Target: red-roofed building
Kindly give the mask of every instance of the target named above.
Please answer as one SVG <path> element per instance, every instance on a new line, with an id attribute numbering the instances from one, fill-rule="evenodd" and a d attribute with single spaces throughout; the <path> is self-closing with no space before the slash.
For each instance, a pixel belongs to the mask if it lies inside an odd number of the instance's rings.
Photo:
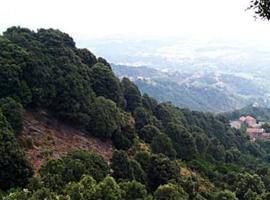
<path id="1" fill-rule="evenodd" d="M 245 122 L 248 126 L 253 127 L 251 126 L 256 126 L 257 122 L 255 118 L 251 116 L 247 116 L 245 120 Z"/>

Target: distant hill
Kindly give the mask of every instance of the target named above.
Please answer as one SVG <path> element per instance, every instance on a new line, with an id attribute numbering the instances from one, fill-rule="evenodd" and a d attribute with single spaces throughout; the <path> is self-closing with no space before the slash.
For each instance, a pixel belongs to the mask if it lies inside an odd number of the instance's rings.
<path id="1" fill-rule="evenodd" d="M 228 119 L 233 120 L 237 119 L 242 116 L 245 115 L 250 115 L 256 118 L 257 120 L 262 121 L 269 121 L 270 119 L 270 108 L 266 107 L 250 105 L 247 106 L 241 109 L 233 111 L 234 112 L 229 112 L 224 114 Z"/>
<path id="2" fill-rule="evenodd" d="M 226 112 L 241 108 L 256 101 L 258 97 L 263 97 L 266 92 L 252 81 L 246 78 L 230 74 L 214 73 L 190 73 L 170 72 L 166 72 L 151 68 L 145 67 L 135 67 L 119 65 L 112 65 L 113 70 L 120 78 L 127 76 L 137 84 L 142 93 L 146 93 L 154 97 L 160 101 L 169 101 L 180 107 L 189 108 L 193 110 L 216 112 Z"/>

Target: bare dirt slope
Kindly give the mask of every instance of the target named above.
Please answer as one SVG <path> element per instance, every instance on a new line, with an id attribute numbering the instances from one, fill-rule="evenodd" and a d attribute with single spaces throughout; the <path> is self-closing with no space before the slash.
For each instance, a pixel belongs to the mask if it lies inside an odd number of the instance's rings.
<path id="1" fill-rule="evenodd" d="M 86 136 L 85 134 L 66 124 L 64 124 L 55 119 L 51 118 L 47 113 L 43 111 L 36 112 L 32 112 L 26 111 L 24 119 L 24 128 L 22 133 L 19 137 L 19 141 L 25 149 L 26 153 L 28 157 L 32 163 L 36 171 L 39 169 L 43 162 L 49 159 L 54 158 L 58 158 L 63 155 L 72 150 L 77 149 L 82 149 L 91 151 L 100 154 L 105 160 L 109 161 L 112 156 L 113 147 L 111 141 L 104 142 L 92 137 Z"/>

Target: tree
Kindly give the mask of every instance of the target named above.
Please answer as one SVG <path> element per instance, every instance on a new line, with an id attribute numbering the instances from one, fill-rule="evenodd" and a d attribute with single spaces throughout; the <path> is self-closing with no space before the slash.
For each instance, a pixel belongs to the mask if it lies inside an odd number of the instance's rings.
<path id="1" fill-rule="evenodd" d="M 148 125 L 150 124 L 146 125 L 139 131 L 139 137 L 147 143 L 151 143 L 154 137 L 162 133 L 160 131 L 156 126 L 152 125 Z"/>
<path id="2" fill-rule="evenodd" d="M 110 171 L 108 163 L 99 155 L 94 153 L 90 153 L 86 151 L 82 150 L 76 150 L 69 152 L 63 159 L 64 163 L 68 166 L 66 166 L 68 171 L 72 170 L 72 167 L 80 163 L 85 166 L 84 167 L 85 169 L 84 172 L 80 175 L 80 179 L 82 175 L 87 175 L 92 176 L 95 180 L 100 181 L 106 177 L 109 173 Z M 67 172 L 66 175 L 68 175 Z"/>
<path id="3" fill-rule="evenodd" d="M 33 171 L 29 162 L 28 162 L 24 153 L 20 148 L 16 141 L 14 134 L 11 129 L 10 126 L 0 110 L 0 189 L 6 190 L 15 187 L 22 187 L 26 185 L 33 174 Z"/>
<path id="4" fill-rule="evenodd" d="M 225 161 L 229 163 L 234 163 L 232 162 L 236 163 L 240 161 L 241 159 L 241 153 L 238 149 L 234 148 L 227 150 L 226 153 L 225 157 Z"/>
<path id="5" fill-rule="evenodd" d="M 55 191 L 60 191 L 68 183 L 72 181 L 79 181 L 83 175 L 88 175 L 94 178 L 99 181 L 106 177 L 109 173 L 109 167 L 106 161 L 104 161 L 102 157 L 96 154 L 90 153 L 81 150 L 77 150 L 69 153 L 61 158 L 57 160 L 51 160 L 41 167 L 40 172 L 40 176 L 45 185 Z"/>
<path id="6" fill-rule="evenodd" d="M 206 134 L 202 133 L 195 133 L 194 136 L 195 134 L 195 138 L 196 146 L 199 154 L 200 153 L 202 155 L 204 155 L 206 152 L 209 144 L 209 140 Z"/>
<path id="7" fill-rule="evenodd" d="M 168 125 L 166 131 L 165 131 L 168 136 L 170 137 L 173 142 L 174 147 L 177 153 L 177 156 L 182 159 L 186 160 L 190 160 L 194 158 L 194 157 L 197 153 L 197 150 L 194 138 L 192 136 L 185 128 L 175 123 L 168 123 Z"/>
<path id="8" fill-rule="evenodd" d="M 34 192 L 29 200 L 45 200 L 43 199 L 50 200 L 57 200 L 57 199 L 56 195 L 47 188 L 42 188 Z"/>
<path id="9" fill-rule="evenodd" d="M 268 0 L 251 0 L 251 1 L 250 5 L 248 9 L 250 9 L 254 10 L 255 14 L 255 16 L 260 18 L 270 20 L 270 1 Z"/>
<path id="10" fill-rule="evenodd" d="M 135 124 L 136 129 L 139 130 L 141 129 L 148 124 L 151 123 L 151 116 L 148 111 L 143 108 L 144 107 L 137 107 L 134 111 L 133 115 L 136 123 Z"/>
<path id="11" fill-rule="evenodd" d="M 124 191 L 123 198 L 123 199 L 128 200 L 140 199 L 142 200 L 146 198 L 147 196 L 147 191 L 145 185 L 142 184 L 136 181 L 130 181 L 126 182 L 122 182 L 119 184 L 120 188 Z"/>
<path id="12" fill-rule="evenodd" d="M 133 117 L 132 117 L 130 113 L 123 112 L 121 115 L 120 128 L 118 129 L 113 134 L 112 139 L 113 143 L 117 149 L 122 149 L 126 150 L 130 148 L 134 142 L 135 136 L 136 136 L 135 129 L 135 121 Z"/>
<path id="13" fill-rule="evenodd" d="M 263 183 L 261 179 L 257 174 L 253 175 L 248 173 L 242 173 L 237 176 L 237 179 L 234 185 L 236 196 L 240 199 L 246 199 L 245 196 L 250 196 L 259 195 L 263 193 L 265 189 L 264 183 Z"/>
<path id="14" fill-rule="evenodd" d="M 266 200 L 270 199 L 270 193 L 268 191 L 266 194 L 265 192 L 262 196 L 262 200 Z"/>
<path id="15" fill-rule="evenodd" d="M 124 106 L 124 98 L 121 89 L 120 82 L 109 68 L 103 64 L 99 63 L 96 63 L 91 69 L 92 87 L 97 96 L 102 96 L 113 101 L 119 106 Z"/>
<path id="16" fill-rule="evenodd" d="M 236 193 L 230 192 L 232 191 L 224 190 L 226 191 L 222 191 L 218 192 L 215 198 L 217 200 L 238 200 L 238 199 L 235 194 Z"/>
<path id="17" fill-rule="evenodd" d="M 114 178 L 119 179 L 129 179 L 132 177 L 130 165 L 129 159 L 127 153 L 124 151 L 114 151 L 111 163 L 111 167 L 113 171 L 113 173 L 112 174 Z"/>
<path id="18" fill-rule="evenodd" d="M 107 176 L 103 181 L 99 182 L 99 183 L 97 186 L 97 191 L 96 193 L 97 199 L 108 200 L 118 200 L 122 198 L 122 193 L 123 193 L 119 186 L 113 178 L 109 176 Z"/>
<path id="19" fill-rule="evenodd" d="M 115 131 L 119 128 L 120 124 L 120 112 L 115 103 L 110 100 L 108 100 L 103 97 L 98 97 L 95 101 L 90 114 L 90 121 L 87 127 L 87 130 L 93 135 L 104 140 L 109 139 L 110 139 Z"/>
<path id="20" fill-rule="evenodd" d="M 145 172 L 142 168 L 140 164 L 140 163 L 133 159 L 130 159 L 130 166 L 131 176 L 130 180 L 135 180 L 139 182 L 144 183 L 146 182 L 146 176 Z"/>
<path id="21" fill-rule="evenodd" d="M 64 191 L 63 193 L 71 199 L 82 200 L 95 200 L 96 198 L 96 194 L 97 184 L 95 180 L 90 176 L 84 176 L 78 183 L 72 182 L 66 185 L 63 191 Z"/>
<path id="22" fill-rule="evenodd" d="M 97 59 L 96 56 L 87 49 L 77 49 L 76 54 L 80 57 L 82 62 L 90 67 L 91 67 L 95 64 L 97 63 Z"/>
<path id="23" fill-rule="evenodd" d="M 154 199 L 157 200 L 189 200 L 188 195 L 181 187 L 174 184 L 169 183 L 169 184 L 162 185 L 158 187 L 154 194 Z"/>
<path id="24" fill-rule="evenodd" d="M 163 156 L 161 155 L 163 154 L 159 154 L 157 155 L 153 155 L 150 160 L 149 163 L 147 174 L 148 177 L 149 187 L 152 190 L 150 191 L 155 191 L 158 186 L 168 183 L 170 181 L 178 181 L 180 174 L 180 169 L 177 164 L 173 161 L 171 161 L 167 158 Z"/>
<path id="25" fill-rule="evenodd" d="M 9 97 L 1 99 L 0 100 L 0 107 L 2 110 L 4 115 L 16 134 L 18 134 L 22 131 L 23 127 L 23 117 L 24 111 L 23 107 L 20 103 L 15 101 L 13 98 Z"/>
<path id="26" fill-rule="evenodd" d="M 141 98 L 141 94 L 137 86 L 133 83 L 127 78 L 123 78 L 121 82 L 121 86 L 123 91 L 124 97 L 126 101 L 126 110 L 131 112 L 135 110 L 135 108 L 141 106 L 142 102 Z"/>
<path id="27" fill-rule="evenodd" d="M 247 200 L 252 200 L 257 199 L 255 200 L 259 199 L 260 200 L 259 197 L 261 195 L 259 195 L 255 192 L 250 189 L 248 189 L 248 190 L 244 195 L 244 199 Z"/>
<path id="28" fill-rule="evenodd" d="M 136 153 L 134 157 L 135 160 L 139 162 L 144 171 L 147 171 L 148 170 L 148 166 L 150 161 L 151 155 L 149 152 L 145 151 L 140 151 Z"/>
<path id="29" fill-rule="evenodd" d="M 158 104 L 157 100 L 152 97 L 151 98 L 148 94 L 144 94 L 142 97 L 142 103 L 144 108 L 145 108 L 152 113 L 154 113 L 155 109 L 156 108 Z"/>
<path id="30" fill-rule="evenodd" d="M 1 194 L 1 199 L 8 200 L 29 200 L 29 199 L 31 195 L 30 191 L 18 190 L 17 191 L 11 192 L 6 196 L 4 197 L 3 198 Z"/>
<path id="31" fill-rule="evenodd" d="M 111 70 L 112 70 L 111 67 L 111 66 L 106 59 L 102 58 L 103 57 L 98 57 L 97 62 L 101 63 Z"/>
<path id="32" fill-rule="evenodd" d="M 176 152 L 173 147 L 171 139 L 166 135 L 166 134 L 162 133 L 157 135 L 153 138 L 153 140 L 151 144 L 151 148 L 153 153 L 157 154 L 161 153 L 167 156 L 172 159 L 175 159 L 176 155 Z"/>
<path id="33" fill-rule="evenodd" d="M 184 114 L 183 110 L 177 107 L 176 107 L 170 103 L 161 103 L 157 105 L 154 112 L 155 117 L 162 122 L 163 126 L 166 128 L 168 124 L 172 122 L 180 125 L 184 125 L 187 124 L 186 117 Z"/>
<path id="34" fill-rule="evenodd" d="M 224 161 L 225 157 L 225 149 L 223 145 L 221 144 L 220 143 L 218 139 L 214 138 L 210 141 L 207 151 L 207 153 L 211 155 L 214 159 L 220 161 Z"/>
<path id="35" fill-rule="evenodd" d="M 112 174 L 114 178 L 124 180 L 135 180 L 144 183 L 145 181 L 145 177 L 146 177 L 145 173 L 140 164 L 140 163 L 133 159 L 129 159 L 127 154 L 125 151 L 119 150 L 121 151 L 115 151 L 113 154 L 111 165 L 113 172 Z"/>
<path id="36" fill-rule="evenodd" d="M 25 50 L 14 44 L 10 41 L 4 37 L 0 36 L 0 98 L 11 96 L 25 105 L 31 102 L 32 95 L 30 90 L 24 79 L 22 79 L 23 75 L 23 68 L 26 66 L 29 59 L 29 56 Z"/>

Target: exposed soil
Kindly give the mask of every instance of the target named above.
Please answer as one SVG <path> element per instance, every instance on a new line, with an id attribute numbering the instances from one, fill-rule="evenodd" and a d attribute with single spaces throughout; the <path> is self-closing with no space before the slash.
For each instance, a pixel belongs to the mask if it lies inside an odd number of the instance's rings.
<path id="1" fill-rule="evenodd" d="M 26 111 L 24 118 L 24 128 L 22 133 L 19 137 L 20 142 L 24 148 L 28 157 L 32 163 L 36 173 L 40 167 L 46 160 L 51 158 L 56 159 L 60 157 L 70 151 L 77 149 L 82 149 L 97 153 L 101 155 L 105 160 L 109 161 L 112 156 L 113 149 L 111 141 L 107 141 L 105 142 L 95 138 L 86 135 L 82 132 L 49 116 L 45 111 L 41 111 L 35 112 Z"/>

